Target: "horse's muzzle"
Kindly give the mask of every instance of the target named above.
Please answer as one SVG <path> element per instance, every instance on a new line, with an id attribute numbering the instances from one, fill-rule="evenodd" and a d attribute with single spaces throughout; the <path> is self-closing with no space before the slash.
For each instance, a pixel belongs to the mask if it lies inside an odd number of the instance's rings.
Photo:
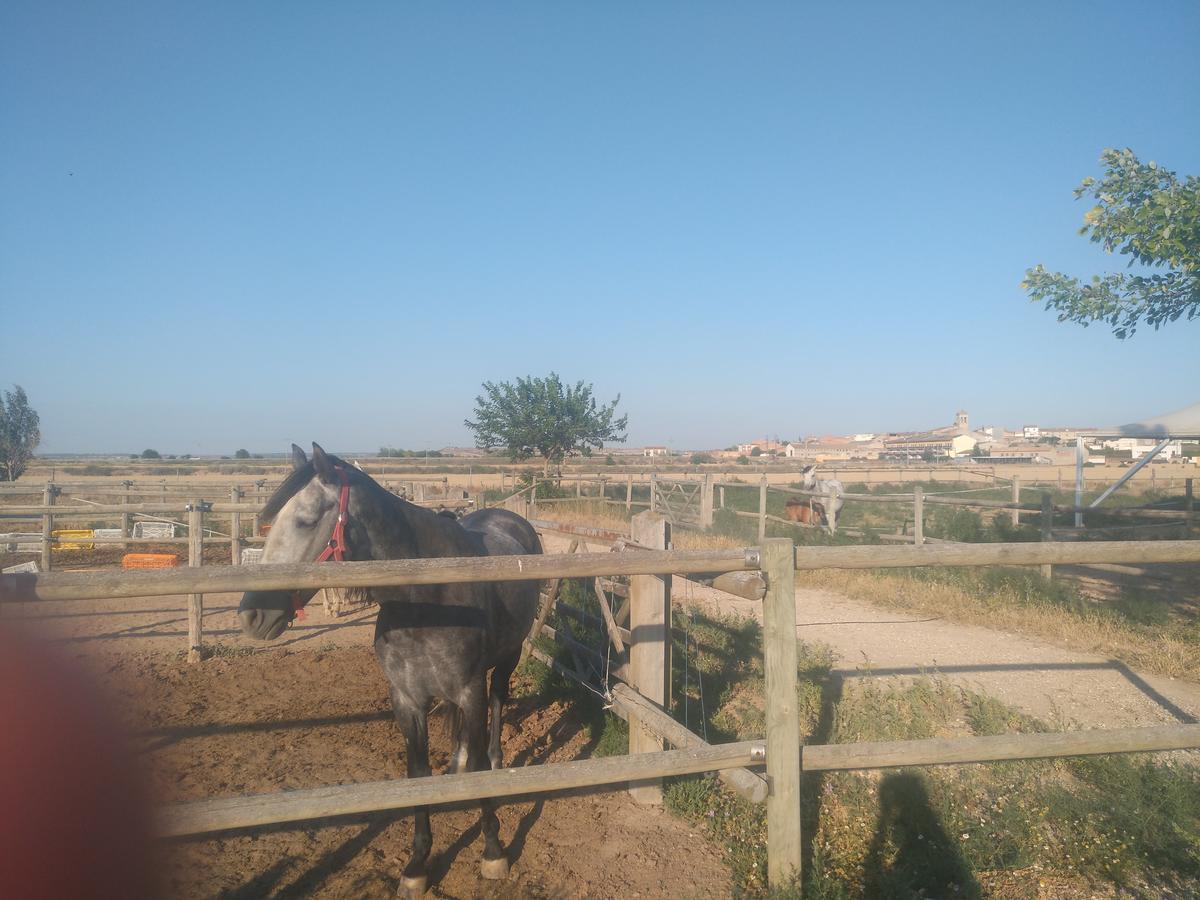
<path id="1" fill-rule="evenodd" d="M 239 607 L 238 614 L 244 635 L 261 640 L 274 640 L 283 632 L 294 617 L 292 594 L 285 591 L 245 592 Z"/>

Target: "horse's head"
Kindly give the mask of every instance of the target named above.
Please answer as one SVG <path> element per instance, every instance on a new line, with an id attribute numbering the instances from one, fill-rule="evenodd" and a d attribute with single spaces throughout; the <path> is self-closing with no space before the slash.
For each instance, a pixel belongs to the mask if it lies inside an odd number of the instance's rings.
<path id="1" fill-rule="evenodd" d="M 350 476 L 341 460 L 330 456 L 314 443 L 311 462 L 298 446 L 292 446 L 293 471 L 264 507 L 260 517 L 272 523 L 261 559 L 261 563 L 289 563 L 312 562 L 342 555 L 333 553 L 334 544 L 345 539 L 337 523 L 349 501 Z M 262 640 L 272 640 L 279 636 L 295 617 L 296 612 L 316 594 L 316 589 L 301 590 L 251 591 L 244 594 L 239 607 L 239 616 L 244 634 Z"/>
<path id="2" fill-rule="evenodd" d="M 808 490 L 814 490 L 816 481 L 815 463 L 804 467 L 801 471 L 801 481 L 803 489 Z"/>

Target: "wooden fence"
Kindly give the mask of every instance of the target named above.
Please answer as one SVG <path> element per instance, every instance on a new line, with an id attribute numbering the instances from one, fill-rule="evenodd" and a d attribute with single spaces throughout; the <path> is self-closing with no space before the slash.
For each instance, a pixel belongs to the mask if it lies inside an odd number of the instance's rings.
<path id="1" fill-rule="evenodd" d="M 879 547 L 795 547 L 789 539 L 769 539 L 759 548 L 690 551 L 644 550 L 570 555 L 387 561 L 201 568 L 129 573 L 100 572 L 0 575 L 0 604 L 23 601 L 89 599 L 237 590 L 270 590 L 480 581 L 588 578 L 604 575 L 659 576 L 674 573 L 761 571 L 766 581 L 763 635 L 767 732 L 764 740 L 710 747 L 694 735 L 685 741 L 675 729 L 671 742 L 692 744 L 689 748 L 543 766 L 210 800 L 169 808 L 162 819 L 163 834 L 181 835 L 299 821 L 351 813 L 499 797 L 510 797 L 624 782 L 639 786 L 672 775 L 766 765 L 769 883 L 776 888 L 801 875 L 800 784 L 803 771 L 980 762 L 1089 754 L 1200 748 L 1200 725 L 935 740 L 801 747 L 797 686 L 794 572 L 798 568 L 856 568 L 1141 561 L 1200 562 L 1200 542 L 1187 541 Z M 633 668 L 631 691 L 669 671 L 669 621 L 631 622 L 630 639 L 645 640 L 657 659 L 649 672 Z M 663 706 L 638 691 L 625 694 L 634 730 L 662 737 Z M 670 616 L 652 579 L 636 589 L 648 599 L 649 614 Z"/>
<path id="2" fill-rule="evenodd" d="M 81 541 L 95 545 L 118 545 L 122 547 L 177 544 L 189 546 L 189 565 L 195 566 L 204 544 L 225 543 L 229 545 L 231 564 L 240 565 L 241 549 L 248 544 L 263 543 L 266 539 L 259 531 L 259 513 L 270 492 L 260 492 L 253 502 L 246 502 L 245 491 L 236 485 L 228 489 L 229 502 L 211 502 L 200 499 L 167 498 L 155 503 L 133 502 L 134 493 L 122 495 L 123 503 L 92 503 L 76 506 L 62 505 L 60 498 L 66 495 L 59 485 L 46 483 L 41 504 L 0 504 L 0 522 L 40 522 L 40 533 L 3 534 L 7 526 L 0 530 L 0 543 L 38 544 L 41 570 L 49 573 L 53 566 L 52 549 L 57 545 L 81 543 L 80 536 L 55 536 L 55 522 L 67 519 L 119 518 L 121 535 L 105 536 L 90 535 Z M 184 530 L 188 536 L 136 538 L 131 534 L 134 520 L 170 523 Z M 421 506 L 460 510 L 475 507 L 474 499 L 450 496 L 446 487 L 446 496 L 428 500 L 420 489 L 411 501 Z M 226 517 L 229 523 L 229 533 L 215 531 L 207 518 L 210 514 Z M 251 533 L 244 534 L 243 515 Z M 104 496 L 104 492 L 89 492 L 89 496 Z M 200 511 L 198 519 L 192 516 L 192 510 Z"/>
<path id="3" fill-rule="evenodd" d="M 825 494 L 772 484 L 764 473 L 756 483 L 721 480 L 709 474 L 693 480 L 661 477 L 656 472 L 636 483 L 632 472 L 624 478 L 624 498 L 610 496 L 611 486 L 622 486 L 619 478 L 587 478 L 582 475 L 563 480 L 575 482 L 575 497 L 536 498 L 536 485 L 513 496 L 522 498 L 522 509 L 531 512 L 537 505 L 589 501 L 623 507 L 630 513 L 635 507 L 663 512 L 675 527 L 710 529 L 717 511 L 723 509 L 739 517 L 757 520 L 759 541 L 765 538 L 768 522 L 794 527 L 809 526 L 767 513 L 770 493 L 821 500 Z M 1053 540 L 1053 516 L 1071 514 L 1096 514 L 1108 517 L 1157 520 L 1158 525 L 1190 529 L 1195 523 L 1194 479 L 1182 478 L 1183 500 L 1181 509 L 1165 509 L 1160 506 L 1098 507 L 1053 504 L 1044 492 L 1037 503 L 1021 503 L 1020 498 L 1022 487 L 1020 475 L 1010 480 L 1013 500 L 1003 501 L 927 492 L 917 485 L 911 493 L 874 494 L 850 491 L 840 495 L 847 504 L 911 505 L 912 532 L 877 533 L 879 540 L 920 544 L 932 539 L 925 536 L 925 509 L 938 506 L 1009 512 L 1012 526 L 1019 525 L 1022 512 L 1038 516 L 1042 523 L 1042 540 Z M 758 512 L 734 509 L 726 505 L 726 489 L 754 490 L 758 491 Z M 635 499 L 635 485 L 649 500 Z M 843 529 L 850 536 L 862 536 L 861 530 Z"/>

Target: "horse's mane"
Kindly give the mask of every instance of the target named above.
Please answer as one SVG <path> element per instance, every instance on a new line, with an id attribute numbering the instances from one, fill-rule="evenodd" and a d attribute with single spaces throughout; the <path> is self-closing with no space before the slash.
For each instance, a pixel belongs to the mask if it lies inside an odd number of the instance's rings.
<path id="1" fill-rule="evenodd" d="M 271 522 L 291 498 L 306 486 L 316 474 L 314 463 L 310 460 L 293 470 L 269 498 L 259 514 L 261 521 Z M 393 496 L 362 471 L 347 464 L 339 458 L 330 454 L 328 458 L 333 465 L 342 467 L 350 483 L 362 487 L 370 487 L 390 498 Z"/>

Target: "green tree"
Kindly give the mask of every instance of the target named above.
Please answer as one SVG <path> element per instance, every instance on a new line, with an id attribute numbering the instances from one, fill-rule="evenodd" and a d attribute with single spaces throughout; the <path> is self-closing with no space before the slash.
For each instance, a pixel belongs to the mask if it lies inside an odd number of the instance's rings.
<path id="1" fill-rule="evenodd" d="M 1142 320 L 1156 328 L 1183 317 L 1190 320 L 1200 316 L 1200 178 L 1189 176 L 1181 182 L 1175 173 L 1159 167 L 1155 162 L 1142 163 L 1131 150 L 1105 150 L 1100 158 L 1106 172 L 1100 180 L 1088 177 L 1074 190 L 1077 199 L 1090 194 L 1098 201 L 1085 215 L 1080 233 L 1107 250 L 1129 256 L 1129 266 L 1140 265 L 1144 272 L 1096 275 L 1087 283 L 1060 273 L 1047 271 L 1041 264 L 1027 270 L 1022 286 L 1033 301 L 1044 301 L 1046 309 L 1057 309 L 1059 321 L 1073 321 L 1085 326 L 1094 321 L 1106 321 L 1119 339 L 1130 337 Z"/>
<path id="2" fill-rule="evenodd" d="M 236 459 L 249 459 L 250 455 L 249 451 L 245 449 L 239 449 L 235 452 L 234 457 Z"/>
<path id="3" fill-rule="evenodd" d="M 140 455 L 142 459 L 162 459 L 161 455 L 157 450 L 151 449 L 144 449 Z"/>
<path id="4" fill-rule="evenodd" d="M 5 391 L 0 406 L 0 480 L 15 481 L 25 470 L 40 440 L 40 420 L 37 412 L 30 407 L 26 393 L 20 385 L 14 385 L 14 391 Z"/>
<path id="5" fill-rule="evenodd" d="M 568 456 L 579 453 L 589 457 L 593 449 L 603 448 L 605 441 L 625 442 L 628 415 L 613 419 L 620 396 L 608 404 L 598 404 L 592 394 L 592 386 L 581 381 L 565 386 L 558 375 L 552 372 L 545 378 L 518 378 L 515 383 L 483 383 L 483 393 L 475 398 L 474 420 L 465 420 L 464 425 L 474 433 L 477 447 L 505 447 L 513 460 L 526 459 L 537 454 L 544 459 L 544 474 Z"/>

